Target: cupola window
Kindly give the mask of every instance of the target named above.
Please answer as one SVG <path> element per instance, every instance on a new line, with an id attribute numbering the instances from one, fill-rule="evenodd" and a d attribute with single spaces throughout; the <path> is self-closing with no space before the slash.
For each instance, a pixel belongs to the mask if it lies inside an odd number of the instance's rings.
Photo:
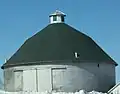
<path id="1" fill-rule="evenodd" d="M 61 21 L 64 22 L 64 18 L 65 17 L 61 16 Z"/>
<path id="2" fill-rule="evenodd" d="M 55 16 L 57 15 L 53 16 L 53 21 L 57 21 L 57 16 Z"/>
<path id="3" fill-rule="evenodd" d="M 56 12 L 55 12 L 49 16 L 50 18 L 50 23 L 63 23 L 65 19 L 63 18 L 66 16 L 63 12 L 56 10 Z"/>

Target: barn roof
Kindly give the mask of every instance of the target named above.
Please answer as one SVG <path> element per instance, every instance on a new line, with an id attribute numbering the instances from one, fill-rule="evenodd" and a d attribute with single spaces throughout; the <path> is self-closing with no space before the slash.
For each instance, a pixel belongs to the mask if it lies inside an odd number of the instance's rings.
<path id="1" fill-rule="evenodd" d="M 64 13 L 58 10 L 57 10 L 53 13 L 49 15 L 52 16 L 58 15 L 61 16 L 59 15 L 66 16 Z"/>
<path id="2" fill-rule="evenodd" d="M 78 60 L 88 62 L 105 62 L 112 63 L 116 65 L 117 65 L 114 60 L 103 51 L 90 37 L 82 33 L 68 25 L 64 23 L 53 23 L 55 24 L 50 24 L 43 29 L 39 32 L 28 39 L 25 42 L 11 58 L 2 66 L 2 68 L 19 65 L 26 64 L 33 64 L 35 62 L 42 61 L 46 61 L 63 60 L 75 60 L 75 56 L 74 54 L 76 51 L 79 56 L 77 59 Z M 32 62 L 34 62 L 33 63 L 29 63 Z M 42 63 L 44 64 L 46 62 Z M 36 62 L 35 64 L 37 64 Z"/>

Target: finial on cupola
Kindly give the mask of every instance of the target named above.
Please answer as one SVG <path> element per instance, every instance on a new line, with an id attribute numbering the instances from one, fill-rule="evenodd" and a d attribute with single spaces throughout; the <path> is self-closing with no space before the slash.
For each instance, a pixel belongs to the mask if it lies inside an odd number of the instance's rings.
<path id="1" fill-rule="evenodd" d="M 50 23 L 64 23 L 65 19 L 63 18 L 66 16 L 63 12 L 56 10 L 54 13 L 49 16 L 50 18 Z"/>

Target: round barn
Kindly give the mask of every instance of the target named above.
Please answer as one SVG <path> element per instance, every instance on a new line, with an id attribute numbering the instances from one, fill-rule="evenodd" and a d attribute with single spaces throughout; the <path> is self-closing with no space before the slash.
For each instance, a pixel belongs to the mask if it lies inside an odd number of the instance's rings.
<path id="1" fill-rule="evenodd" d="M 6 91 L 34 91 L 38 92 L 55 90 L 56 91 L 74 92 L 78 90 L 83 89 L 87 91 L 91 91 L 93 90 L 105 92 L 109 90 L 111 87 L 115 85 L 115 68 L 118 64 L 109 56 L 95 43 L 93 39 L 79 31 L 70 26 L 65 23 L 65 17 L 66 15 L 60 11 L 56 11 L 56 12 L 52 14 L 49 16 L 50 20 L 50 24 L 49 24 L 43 29 L 25 41 L 24 43 L 17 51 L 12 57 L 3 64 L 2 68 L 4 71 L 4 87 Z"/>

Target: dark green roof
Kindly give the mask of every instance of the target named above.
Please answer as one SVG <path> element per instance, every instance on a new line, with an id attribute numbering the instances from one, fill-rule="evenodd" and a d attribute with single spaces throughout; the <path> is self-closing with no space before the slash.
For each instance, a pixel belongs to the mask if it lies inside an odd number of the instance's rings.
<path id="1" fill-rule="evenodd" d="M 79 57 L 77 60 L 88 62 L 94 62 L 92 61 L 99 62 L 105 62 L 112 63 L 116 65 L 117 65 L 114 60 L 109 57 L 91 38 L 84 34 L 80 32 L 75 29 L 64 23 L 56 23 L 54 24 L 50 24 L 39 32 L 27 40 L 25 42 L 11 58 L 1 67 L 3 68 L 12 65 L 29 64 L 33 64 L 29 62 L 47 61 L 51 61 L 68 60 L 75 60 L 74 52 L 75 53 L 76 51 L 79 55 Z"/>

